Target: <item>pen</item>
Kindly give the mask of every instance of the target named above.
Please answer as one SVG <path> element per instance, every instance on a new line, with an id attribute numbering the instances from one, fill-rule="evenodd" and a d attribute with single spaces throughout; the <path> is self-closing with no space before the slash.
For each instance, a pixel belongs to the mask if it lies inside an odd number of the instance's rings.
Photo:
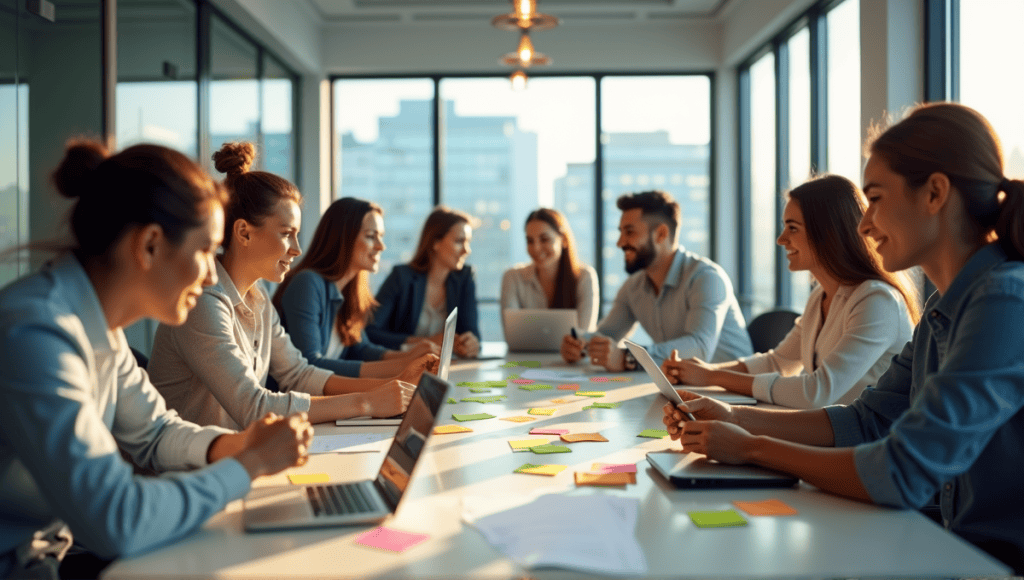
<path id="1" fill-rule="evenodd" d="M 579 337 L 575 327 L 571 327 L 570 329 L 571 335 L 574 339 L 580 340 L 580 337 Z M 583 351 L 586 352 L 586 343 L 582 348 Z"/>

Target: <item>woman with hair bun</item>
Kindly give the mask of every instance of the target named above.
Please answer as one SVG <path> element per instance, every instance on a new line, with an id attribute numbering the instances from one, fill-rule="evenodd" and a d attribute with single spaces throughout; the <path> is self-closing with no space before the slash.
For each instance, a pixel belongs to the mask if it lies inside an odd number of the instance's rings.
<path id="1" fill-rule="evenodd" d="M 675 350 L 661 367 L 671 382 L 694 385 L 716 385 L 766 402 L 792 408 L 808 409 L 853 402 L 866 387 L 874 384 L 911 337 L 913 325 L 919 317 L 917 294 L 906 275 L 886 272 L 876 251 L 857 231 L 867 204 L 857 185 L 839 175 L 821 175 L 790 190 L 783 217 L 783 230 L 776 242 L 785 248 L 790 271 L 809 271 L 818 284 L 792 329 L 774 349 L 734 361 L 710 363 L 697 359 L 679 360 Z"/>
<path id="2" fill-rule="evenodd" d="M 942 525 L 1013 568 L 1018 575 L 1024 573 L 1024 510 L 1018 468 L 1024 461 L 1024 331 L 1024 182 L 1004 177 L 1000 141 L 985 118 L 974 110 L 952 102 L 919 105 L 905 119 L 883 131 L 869 143 L 863 190 L 869 203 L 860 225 L 862 234 L 872 239 L 888 272 L 920 266 L 938 290 L 928 299 L 913 338 L 876 383 L 849 406 L 839 405 L 811 411 L 784 411 L 734 407 L 682 391 L 684 402 L 678 409 L 666 405 L 664 422 L 683 448 L 725 463 L 754 463 L 794 474 L 822 490 L 881 505 L 918 508 L 938 496 Z M 697 420 L 684 421 L 682 411 L 693 413 Z"/>
<path id="3" fill-rule="evenodd" d="M 226 173 L 225 185 L 229 193 L 225 214 L 224 252 L 215 262 L 219 282 L 205 289 L 194 311 L 182 326 L 161 325 L 157 331 L 148 372 L 170 406 L 197 423 L 237 428 L 251 423 L 266 412 L 287 413 L 305 410 L 313 423 L 360 416 L 389 417 L 405 411 L 421 373 L 436 364 L 437 355 L 427 354 L 414 361 L 397 379 L 359 379 L 342 377 L 310 364 L 292 343 L 260 280 L 281 283 L 295 258 L 301 254 L 297 237 L 301 225 L 300 194 L 294 185 L 275 174 L 249 170 L 256 154 L 252 143 L 227 143 L 213 155 L 217 170 Z M 282 392 L 266 389 L 267 376 L 274 377 Z"/>
<path id="4" fill-rule="evenodd" d="M 71 142 L 52 179 L 61 195 L 76 200 L 69 223 L 76 243 L 39 270 L 0 291 L 0 455 L 0 577 L 55 577 L 58 563 L 73 538 L 102 559 L 137 555 L 187 536 L 228 503 L 246 495 L 253 479 L 304 463 L 313 434 L 304 412 L 284 418 L 269 413 L 239 434 L 217 427 L 200 427 L 169 411 L 130 351 L 122 329 L 146 316 L 174 326 L 183 322 L 204 288 L 218 281 L 212 262 L 223 232 L 223 189 L 192 161 L 178 152 L 155 145 L 136 145 L 112 156 L 96 142 Z M 139 466 L 152 471 L 183 471 L 167 478 L 136 475 L 120 448 Z"/>
<path id="5" fill-rule="evenodd" d="M 596 327 L 598 311 L 598 288 L 596 271 L 590 266 L 579 261 L 575 241 L 567 219 L 559 211 L 549 208 L 540 208 L 528 214 L 525 225 L 527 250 L 531 258 L 531 263 L 516 266 L 504 272 L 501 289 L 501 309 L 538 308 L 568 308 L 577 310 L 578 326 L 589 332 Z"/>

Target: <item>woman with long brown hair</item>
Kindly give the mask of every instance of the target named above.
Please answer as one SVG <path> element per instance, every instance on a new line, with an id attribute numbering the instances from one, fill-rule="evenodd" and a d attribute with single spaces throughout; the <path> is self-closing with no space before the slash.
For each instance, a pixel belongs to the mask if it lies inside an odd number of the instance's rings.
<path id="1" fill-rule="evenodd" d="M 817 283 L 794 327 L 776 348 L 735 361 L 712 364 L 697 359 L 679 360 L 675 353 L 663 363 L 664 372 L 673 382 L 695 385 L 715 385 L 771 403 L 794 408 L 819 408 L 836 403 L 849 404 L 868 386 L 874 384 L 911 336 L 912 325 L 919 319 L 916 294 L 905 275 L 886 272 L 877 253 L 857 231 L 867 205 L 865 198 L 855 184 L 840 175 L 822 175 L 795 188 L 789 193 L 783 216 L 783 231 L 776 242 L 785 248 L 790 271 L 809 271 Z"/>
<path id="2" fill-rule="evenodd" d="M 476 358 L 480 349 L 477 302 L 472 268 L 465 263 L 471 251 L 472 225 L 473 218 L 461 211 L 440 206 L 433 210 L 425 222 L 415 254 L 409 263 L 395 266 L 378 291 L 376 298 L 379 304 L 366 332 L 372 342 L 394 349 L 415 347 L 417 343 L 426 340 L 436 344 L 441 343 L 444 321 L 453 308 L 459 308 L 453 350 L 456 355 L 466 358 Z"/>
<path id="3" fill-rule="evenodd" d="M 1000 141 L 986 120 L 974 110 L 955 103 L 924 104 L 871 141 L 863 182 L 869 204 L 859 230 L 874 241 L 886 271 L 898 271 L 919 265 L 937 289 L 928 300 L 911 342 L 894 358 L 888 370 L 851 405 L 837 405 L 818 410 L 773 410 L 734 407 L 681 391 L 684 402 L 677 410 L 666 405 L 664 421 L 673 439 L 681 439 L 682 449 L 725 463 L 752 463 L 792 473 L 819 489 L 868 502 L 902 508 L 919 508 L 938 496 L 943 526 L 1012 567 L 1018 575 L 1024 573 L 1024 511 L 1018 467 L 1024 462 L 1024 331 L 1024 181 L 1004 177 Z M 682 412 L 692 413 L 697 420 L 684 421 Z"/>
<path id="4" fill-rule="evenodd" d="M 503 275 L 500 301 L 501 309 L 544 308 L 576 309 L 578 318 L 578 326 L 589 332 L 596 326 L 598 310 L 597 272 L 590 266 L 579 261 L 573 235 L 566 217 L 556 210 L 547 208 L 539 208 L 528 215 L 525 225 L 527 249 L 532 261 L 509 269 Z"/>
<path id="5" fill-rule="evenodd" d="M 367 342 L 363 333 L 367 320 L 377 303 L 369 287 L 368 274 L 378 270 L 381 252 L 385 250 L 383 211 L 377 204 L 359 199 L 347 197 L 334 201 L 323 214 L 307 251 L 296 267 L 287 274 L 275 293 L 273 301 L 294 344 L 311 364 L 343 376 L 358 377 L 387 377 L 396 375 L 420 355 L 431 352 L 431 342 L 423 341 L 407 353 L 389 349 Z"/>

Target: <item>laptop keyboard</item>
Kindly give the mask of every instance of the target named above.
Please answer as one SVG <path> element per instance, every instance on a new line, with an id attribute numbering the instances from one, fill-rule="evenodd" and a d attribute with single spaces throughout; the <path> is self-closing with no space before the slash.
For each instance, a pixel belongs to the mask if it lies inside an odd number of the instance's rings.
<path id="1" fill-rule="evenodd" d="M 376 511 L 373 501 L 366 492 L 363 484 L 337 484 L 335 485 L 313 486 L 306 486 L 307 495 L 315 516 L 329 516 L 367 513 Z"/>

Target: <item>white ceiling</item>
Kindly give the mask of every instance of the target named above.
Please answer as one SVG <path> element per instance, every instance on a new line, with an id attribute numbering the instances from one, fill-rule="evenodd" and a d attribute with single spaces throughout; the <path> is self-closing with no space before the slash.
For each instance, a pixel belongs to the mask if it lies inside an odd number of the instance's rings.
<path id="1" fill-rule="evenodd" d="M 305 0 L 324 24 L 411 23 L 463 22 L 475 24 L 487 23 L 496 15 L 513 12 L 511 2 L 504 0 Z M 571 26 L 576 23 L 664 21 L 701 19 L 718 19 L 735 0 L 538 0 L 538 11 L 560 18 L 563 25 Z"/>

